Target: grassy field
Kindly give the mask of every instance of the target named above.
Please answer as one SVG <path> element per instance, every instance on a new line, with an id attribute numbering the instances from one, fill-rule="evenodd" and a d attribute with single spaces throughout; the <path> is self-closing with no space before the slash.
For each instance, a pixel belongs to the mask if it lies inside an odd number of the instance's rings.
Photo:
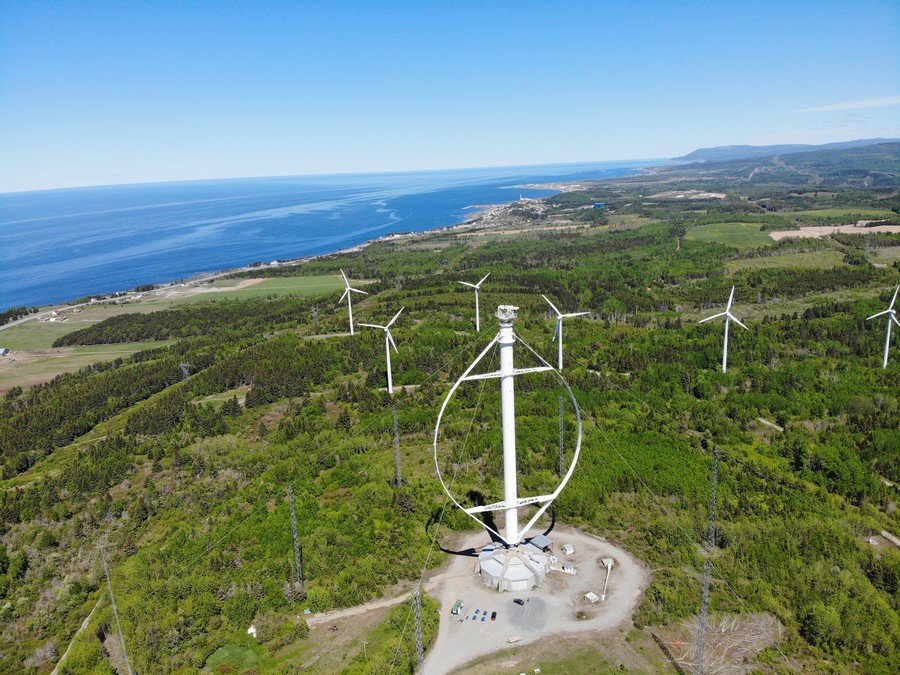
<path id="1" fill-rule="evenodd" d="M 854 223 L 860 219 L 876 219 L 887 218 L 898 215 L 889 210 L 882 209 L 838 208 L 833 208 L 829 209 L 822 209 L 799 211 L 785 215 L 791 216 L 812 218 L 817 219 L 834 219 L 844 223 Z"/>
<path id="2" fill-rule="evenodd" d="M 181 304 L 208 300 L 262 298 L 272 296 L 301 295 L 316 295 L 329 293 L 343 289 L 343 281 L 340 275 L 321 275 L 305 277 L 289 277 L 254 280 L 222 279 L 200 287 L 200 292 L 160 302 L 167 304 Z M 240 282 L 252 281 L 254 283 L 238 288 Z"/>
<path id="3" fill-rule="evenodd" d="M 734 272 L 747 269 L 802 268 L 813 269 L 829 269 L 843 265 L 843 254 L 837 251 L 816 251 L 812 252 L 791 253 L 750 258 L 725 262 L 725 266 L 729 272 Z"/>
<path id="4" fill-rule="evenodd" d="M 80 346 L 55 349 L 42 349 L 25 353 L 15 352 L 8 357 L 0 357 L 0 392 L 4 392 L 15 386 L 26 387 L 51 380 L 58 374 L 75 371 L 94 363 L 127 357 L 139 351 L 171 343 L 151 341 L 105 345 Z"/>
<path id="5" fill-rule="evenodd" d="M 773 241 L 766 232 L 761 231 L 758 223 L 729 222 L 700 225 L 690 228 L 684 238 L 690 241 L 703 241 L 714 242 L 739 248 L 755 248 L 770 245 Z"/>

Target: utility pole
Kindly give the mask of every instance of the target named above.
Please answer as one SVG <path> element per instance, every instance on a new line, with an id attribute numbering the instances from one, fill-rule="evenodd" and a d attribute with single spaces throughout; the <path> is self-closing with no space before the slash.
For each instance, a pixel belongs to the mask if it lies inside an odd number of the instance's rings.
<path id="1" fill-rule="evenodd" d="M 707 625 L 707 619 L 709 604 L 709 589 L 711 570 L 711 562 L 710 558 L 715 544 L 716 521 L 717 515 L 717 491 L 718 463 L 719 455 L 718 450 L 714 445 L 711 481 L 711 492 L 709 508 L 709 516 L 705 562 L 702 583 L 701 609 L 698 624 L 698 640 L 694 675 L 702 675 Z"/>
<path id="2" fill-rule="evenodd" d="M 133 675 L 133 671 L 131 667 L 127 652 L 119 615 L 112 587 L 104 547 L 102 543 L 99 546 L 109 593 L 111 604 L 116 622 L 120 642 L 126 663 L 128 675 Z"/>
<path id="3" fill-rule="evenodd" d="M 424 674 L 423 663 L 423 640 L 422 631 L 421 608 L 420 586 L 417 585 L 414 592 L 415 635 L 417 658 L 417 672 L 420 675 Z"/>
<path id="4" fill-rule="evenodd" d="M 393 417 L 393 445 L 395 464 L 395 486 L 400 486 L 402 482 L 401 465 L 400 442 L 398 419 L 398 414 L 395 404 L 392 409 Z"/>
<path id="5" fill-rule="evenodd" d="M 302 589 L 304 583 L 302 560 L 302 550 L 299 545 L 297 523 L 293 489 L 292 485 L 288 484 L 288 496 L 290 508 L 291 526 L 295 577 L 294 582 L 299 583 Z"/>

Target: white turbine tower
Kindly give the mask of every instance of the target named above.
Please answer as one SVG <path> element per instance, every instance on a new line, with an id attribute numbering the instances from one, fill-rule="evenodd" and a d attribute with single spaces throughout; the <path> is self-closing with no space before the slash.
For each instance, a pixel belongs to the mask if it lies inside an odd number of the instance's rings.
<path id="1" fill-rule="evenodd" d="M 554 368 L 513 332 L 513 325 L 518 307 L 500 305 L 497 311 L 500 327 L 498 333 L 454 384 L 444 401 L 439 413 L 434 436 L 434 453 L 438 476 L 444 488 L 451 500 L 477 522 L 504 541 L 511 548 L 521 543 L 525 535 L 560 493 L 573 473 L 580 453 L 582 425 L 579 406 L 568 384 Z M 466 508 L 462 506 L 452 494 L 442 475 L 437 452 L 441 421 L 445 411 L 456 390 L 465 381 L 500 379 L 504 499 L 496 503 Z M 572 462 L 558 487 L 550 494 L 528 497 L 519 497 L 517 482 L 515 404 L 514 379 L 521 374 L 554 371 L 559 382 L 563 385 L 573 404 L 577 418 L 577 440 Z M 513 348 L 517 341 L 538 359 L 541 365 L 523 368 L 514 367 Z M 486 373 L 470 374 L 495 345 L 499 346 L 499 370 Z M 491 528 L 474 515 L 490 511 L 504 511 L 505 530 L 503 534 Z M 523 528 L 519 529 L 518 518 L 519 508 L 532 505 L 538 506 L 538 510 Z"/>
<path id="2" fill-rule="evenodd" d="M 387 380 L 387 386 L 389 394 L 393 394 L 392 376 L 390 351 L 392 346 L 395 352 L 397 351 L 396 344 L 391 333 L 390 328 L 399 317 L 406 307 L 402 307 L 386 325 L 381 325 L 361 323 L 361 326 L 379 329 L 383 330 L 385 334 L 386 356 Z"/>
<path id="3" fill-rule="evenodd" d="M 352 298 L 351 300 L 352 293 L 358 293 L 364 295 L 369 294 L 364 291 L 358 289 L 352 288 L 348 279 L 343 270 L 341 272 L 345 285 L 345 290 L 339 301 L 342 302 L 345 298 L 347 299 L 348 307 L 350 330 L 350 334 L 354 336 L 354 328 L 352 308 Z"/>
<path id="4" fill-rule="evenodd" d="M 900 289 L 900 284 L 896 289 L 888 309 L 871 316 L 866 319 L 869 320 L 877 318 L 881 316 L 887 316 L 886 337 L 883 356 L 883 368 L 887 368 L 890 343 L 891 337 L 892 323 L 896 323 L 900 327 L 900 321 L 897 317 L 897 312 L 894 308 Z"/>
<path id="5" fill-rule="evenodd" d="M 479 291 L 481 286 L 490 275 L 488 272 L 480 281 L 475 284 L 469 283 L 464 281 L 460 281 L 461 284 L 474 289 L 475 295 L 475 309 L 476 331 L 480 333 L 480 320 L 479 297 Z"/>
<path id="6" fill-rule="evenodd" d="M 736 317 L 731 312 L 734 298 L 735 288 L 733 285 L 726 309 L 724 312 L 703 319 L 698 323 L 703 323 L 721 317 L 725 316 L 724 344 L 723 348 L 722 369 L 723 373 L 727 372 L 728 346 L 729 330 L 730 322 L 733 321 L 746 330 L 748 330 L 746 326 Z"/>
<path id="7" fill-rule="evenodd" d="M 588 315 L 590 312 L 579 312 L 564 314 L 546 297 L 548 296 L 542 294 L 542 296 L 548 304 L 553 310 L 557 316 L 553 339 L 558 339 L 558 370 L 562 372 L 563 366 L 563 320 L 567 318 L 571 318 Z"/>

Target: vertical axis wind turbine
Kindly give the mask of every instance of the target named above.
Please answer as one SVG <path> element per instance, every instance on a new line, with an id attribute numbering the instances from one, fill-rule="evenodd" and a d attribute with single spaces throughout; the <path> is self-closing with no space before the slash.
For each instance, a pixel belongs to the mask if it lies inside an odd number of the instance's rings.
<path id="1" fill-rule="evenodd" d="M 460 281 L 461 284 L 474 289 L 475 295 L 475 312 L 476 332 L 480 332 L 480 320 L 479 297 L 479 291 L 481 286 L 490 275 L 488 272 L 480 281 L 475 284 L 469 283 L 464 281 Z"/>
<path id="2" fill-rule="evenodd" d="M 571 318 L 588 315 L 590 312 L 579 312 L 564 314 L 546 297 L 548 296 L 541 294 L 544 299 L 557 315 L 556 324 L 553 337 L 554 340 L 558 339 L 558 370 L 562 372 L 563 366 L 563 320 L 567 318 Z"/>
<path id="3" fill-rule="evenodd" d="M 345 290 L 339 301 L 342 302 L 345 298 L 347 299 L 348 307 L 350 330 L 350 334 L 354 336 L 354 328 L 352 308 L 352 298 L 351 300 L 352 293 L 358 293 L 364 295 L 368 295 L 368 293 L 358 289 L 352 288 L 346 275 L 342 269 L 340 269 L 345 285 Z"/>
<path id="4" fill-rule="evenodd" d="M 900 321 L 897 317 L 897 312 L 894 308 L 900 289 L 900 284 L 896 289 L 888 309 L 871 316 L 866 319 L 868 321 L 883 316 L 887 316 L 886 337 L 883 356 L 883 368 L 887 368 L 892 327 L 892 323 L 896 323 L 900 327 Z"/>
<path id="5" fill-rule="evenodd" d="M 740 320 L 731 313 L 734 298 L 735 288 L 733 285 L 726 309 L 724 312 L 703 319 L 698 323 L 702 323 L 725 316 L 724 342 L 722 364 L 722 373 L 727 372 L 728 346 L 729 330 L 730 322 L 733 321 L 746 330 L 749 330 Z"/>
<path id="6" fill-rule="evenodd" d="M 396 344 L 390 330 L 390 328 L 399 317 L 406 307 L 402 307 L 386 325 L 381 325 L 361 323 L 360 326 L 374 328 L 383 330 L 385 334 L 386 354 L 387 382 L 387 386 L 389 394 L 393 394 L 392 376 L 390 351 L 392 346 L 395 352 L 397 352 Z"/>

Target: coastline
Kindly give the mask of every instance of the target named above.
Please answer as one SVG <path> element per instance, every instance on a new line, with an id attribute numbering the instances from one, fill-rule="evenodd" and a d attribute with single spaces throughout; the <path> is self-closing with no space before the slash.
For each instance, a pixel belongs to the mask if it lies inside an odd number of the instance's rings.
<path id="1" fill-rule="evenodd" d="M 539 203 L 545 198 L 520 198 L 497 204 L 478 204 L 467 206 L 465 210 L 471 209 L 473 213 L 461 221 L 445 226 L 420 231 L 391 233 L 372 238 L 358 244 L 329 252 L 283 260 L 279 259 L 268 263 L 260 263 L 200 273 L 172 281 L 148 284 L 124 291 L 110 291 L 94 296 L 89 300 L 80 302 L 76 299 L 47 305 L 27 306 L 29 313 L 0 326 L 0 332 L 31 320 L 38 320 L 57 311 L 68 310 L 110 302 L 121 303 L 140 299 L 148 290 L 138 290 L 145 286 L 152 287 L 151 293 L 179 287 L 198 287 L 216 280 L 256 270 L 263 270 L 275 267 L 295 267 L 314 261 L 361 251 L 377 243 L 432 236 L 437 234 L 490 228 L 496 224 L 496 220 L 515 204 L 523 202 Z M 548 184 L 529 184 L 520 186 L 524 188 L 565 191 L 561 187 L 563 183 Z"/>

